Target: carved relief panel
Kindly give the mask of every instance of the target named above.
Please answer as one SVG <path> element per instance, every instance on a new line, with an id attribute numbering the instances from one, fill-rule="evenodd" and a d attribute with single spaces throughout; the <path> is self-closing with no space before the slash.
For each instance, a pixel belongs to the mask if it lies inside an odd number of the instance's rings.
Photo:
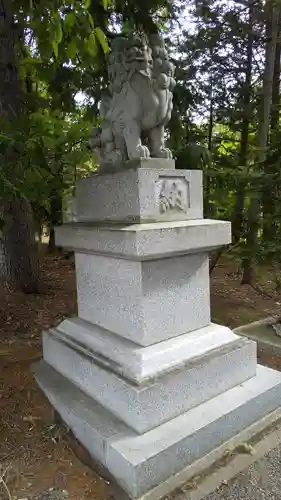
<path id="1" fill-rule="evenodd" d="M 156 203 L 158 207 L 159 213 L 161 215 L 169 213 L 178 213 L 182 212 L 186 213 L 190 206 L 189 183 L 185 178 L 181 177 L 172 177 L 160 176 L 158 181 L 156 181 L 155 186 Z"/>

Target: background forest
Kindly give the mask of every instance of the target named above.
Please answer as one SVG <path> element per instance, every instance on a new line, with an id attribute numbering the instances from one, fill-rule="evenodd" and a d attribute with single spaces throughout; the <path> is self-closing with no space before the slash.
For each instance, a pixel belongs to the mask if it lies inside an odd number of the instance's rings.
<path id="1" fill-rule="evenodd" d="M 281 193 L 280 64 L 281 40 L 281 0 L 189 0 L 83 0 L 0 0 L 0 156 L 0 218 L 2 233 L 0 244 L 0 268 L 3 276 L 16 282 L 18 288 L 27 293 L 40 292 L 40 281 L 37 246 L 34 242 L 35 231 L 41 236 L 43 224 L 50 230 L 50 249 L 54 248 L 53 227 L 61 222 L 66 199 L 73 194 L 77 179 L 98 168 L 94 154 L 88 147 L 92 128 L 98 124 L 98 107 L 102 91 L 107 85 L 105 61 L 112 39 L 134 29 L 143 29 L 148 32 L 161 31 L 166 38 L 168 48 L 176 66 L 177 85 L 174 96 L 174 109 L 168 132 L 169 145 L 174 153 L 177 168 L 204 169 L 205 217 L 225 219 L 232 221 L 233 245 L 226 251 L 237 260 L 242 271 L 242 283 L 256 286 L 256 267 L 269 264 L 273 271 L 277 289 L 281 284 L 279 275 L 281 238 Z M 211 271 L 220 257 L 219 253 L 212 258 Z"/>

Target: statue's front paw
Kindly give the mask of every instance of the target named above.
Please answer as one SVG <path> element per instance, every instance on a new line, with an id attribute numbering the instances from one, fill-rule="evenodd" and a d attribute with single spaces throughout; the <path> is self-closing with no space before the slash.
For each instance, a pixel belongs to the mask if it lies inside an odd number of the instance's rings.
<path id="1" fill-rule="evenodd" d="M 150 156 L 150 152 L 148 148 L 144 145 L 138 145 L 136 149 L 136 158 L 149 158 Z"/>
<path id="2" fill-rule="evenodd" d="M 174 158 L 173 157 L 171 150 L 167 148 L 162 148 L 155 156 L 159 158 L 170 159 Z"/>

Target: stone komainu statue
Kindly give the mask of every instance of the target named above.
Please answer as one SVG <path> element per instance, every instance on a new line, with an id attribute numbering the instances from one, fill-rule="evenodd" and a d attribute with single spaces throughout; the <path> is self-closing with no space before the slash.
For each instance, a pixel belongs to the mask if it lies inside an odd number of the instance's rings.
<path id="1" fill-rule="evenodd" d="M 113 41 L 112 50 L 108 58 L 109 94 L 103 97 L 100 108 L 101 127 L 94 129 L 91 144 L 97 152 L 101 168 L 118 168 L 124 161 L 149 157 L 162 158 L 172 158 L 172 152 L 165 147 L 164 128 L 171 118 L 172 104 L 172 92 L 175 86 L 174 73 L 174 65 L 170 62 L 162 39 L 157 35 L 153 35 L 148 39 L 143 35 L 133 35 L 127 38 L 119 38 Z"/>

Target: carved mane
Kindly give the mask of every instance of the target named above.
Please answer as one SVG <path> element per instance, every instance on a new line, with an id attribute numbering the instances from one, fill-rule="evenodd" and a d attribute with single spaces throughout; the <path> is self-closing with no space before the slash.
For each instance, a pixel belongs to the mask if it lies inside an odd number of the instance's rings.
<path id="1" fill-rule="evenodd" d="M 108 73 L 110 84 L 109 89 L 112 96 L 116 93 L 120 93 L 125 83 L 129 81 L 135 72 L 141 71 L 146 72 L 149 77 L 150 75 L 152 64 L 151 50 L 148 45 L 148 41 L 145 35 L 133 35 L 127 38 L 120 37 L 112 41 L 112 50 L 108 58 Z"/>

